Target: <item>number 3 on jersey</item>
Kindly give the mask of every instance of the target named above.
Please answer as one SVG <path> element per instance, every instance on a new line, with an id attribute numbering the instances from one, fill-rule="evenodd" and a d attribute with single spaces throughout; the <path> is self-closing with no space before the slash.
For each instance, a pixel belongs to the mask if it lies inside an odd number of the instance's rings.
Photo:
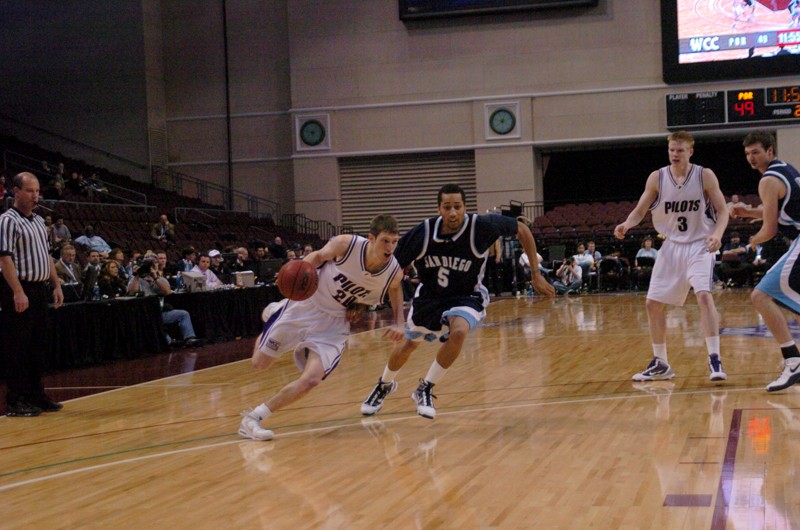
<path id="1" fill-rule="evenodd" d="M 679 231 L 684 232 L 688 230 L 687 218 L 683 216 L 681 216 L 677 218 L 678 226 Z"/>

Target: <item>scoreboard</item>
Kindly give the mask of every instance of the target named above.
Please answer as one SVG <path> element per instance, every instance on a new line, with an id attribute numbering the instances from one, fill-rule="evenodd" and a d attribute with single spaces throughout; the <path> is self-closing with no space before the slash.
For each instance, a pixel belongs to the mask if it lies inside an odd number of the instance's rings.
<path id="1" fill-rule="evenodd" d="M 735 90 L 672 94 L 666 96 L 667 128 L 696 127 L 731 124 L 764 123 L 771 123 L 787 121 L 800 121 L 800 85 Z"/>

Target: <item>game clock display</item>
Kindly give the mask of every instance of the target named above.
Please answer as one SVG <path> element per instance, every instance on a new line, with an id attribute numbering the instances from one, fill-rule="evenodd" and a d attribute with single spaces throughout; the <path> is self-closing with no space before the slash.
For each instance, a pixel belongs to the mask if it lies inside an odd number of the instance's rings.
<path id="1" fill-rule="evenodd" d="M 800 120 L 800 86 L 785 86 L 781 87 L 770 87 L 758 89 L 751 89 L 727 91 L 728 123 L 748 122 L 765 122 L 789 120 Z"/>

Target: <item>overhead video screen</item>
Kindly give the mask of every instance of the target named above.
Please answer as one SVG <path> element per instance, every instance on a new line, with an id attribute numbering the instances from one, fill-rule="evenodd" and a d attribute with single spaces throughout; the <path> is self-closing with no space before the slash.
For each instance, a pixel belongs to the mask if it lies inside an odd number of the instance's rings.
<path id="1" fill-rule="evenodd" d="M 800 0 L 662 0 L 662 32 L 665 82 L 691 82 L 771 76 L 797 75 L 800 64 Z"/>

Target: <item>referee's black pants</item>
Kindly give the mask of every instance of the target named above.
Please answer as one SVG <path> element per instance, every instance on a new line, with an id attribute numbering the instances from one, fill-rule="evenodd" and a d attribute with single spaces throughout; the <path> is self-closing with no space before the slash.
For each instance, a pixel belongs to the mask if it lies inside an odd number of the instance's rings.
<path id="1" fill-rule="evenodd" d="M 12 404 L 21 399 L 29 398 L 34 399 L 44 396 L 44 390 L 41 380 L 44 353 L 47 351 L 47 336 L 46 332 L 48 305 L 53 295 L 48 282 L 20 282 L 24 291 L 28 298 L 29 306 L 27 310 L 20 313 L 16 312 L 12 290 L 0 273 L 0 334 L 3 353 L 2 362 L 5 368 L 5 379 L 8 390 L 6 398 L 7 403 Z"/>

